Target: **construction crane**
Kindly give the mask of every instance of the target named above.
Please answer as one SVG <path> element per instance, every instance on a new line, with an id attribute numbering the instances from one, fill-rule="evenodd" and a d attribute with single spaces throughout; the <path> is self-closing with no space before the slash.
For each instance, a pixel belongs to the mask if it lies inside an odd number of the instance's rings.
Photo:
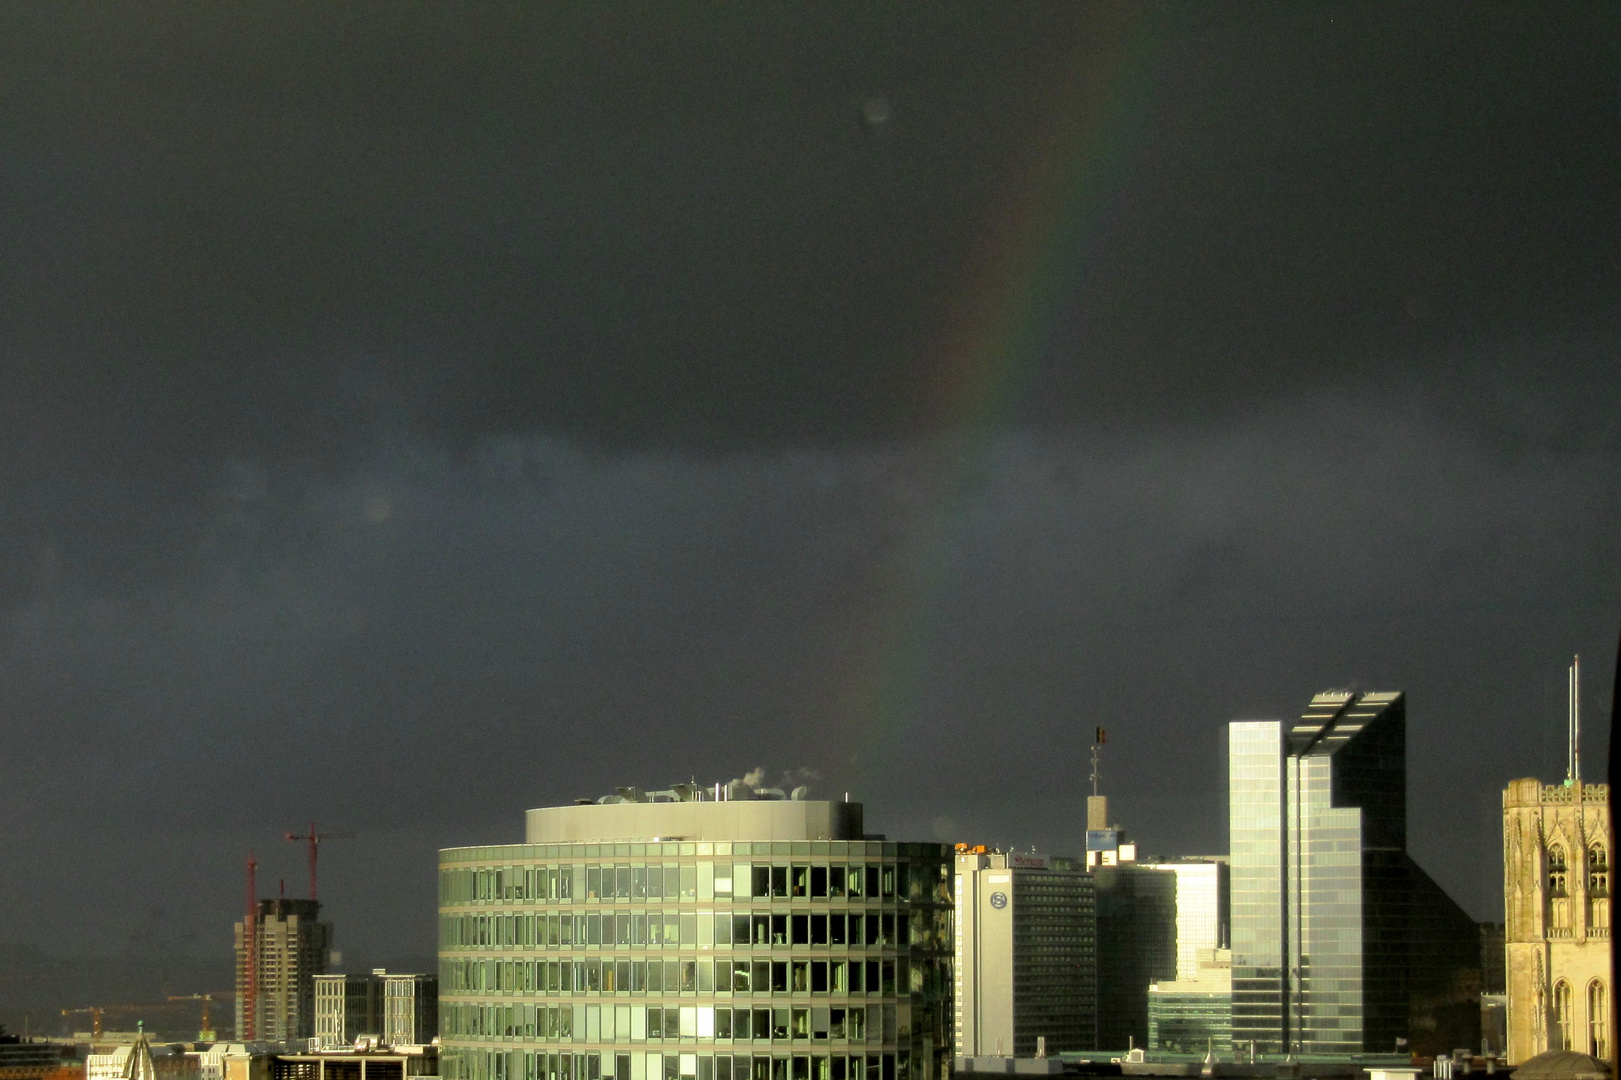
<path id="1" fill-rule="evenodd" d="M 245 979 L 242 997 L 242 1020 L 237 1038 L 251 1041 L 257 1038 L 257 1001 L 258 981 L 257 966 L 258 952 L 257 929 L 258 922 L 256 886 L 256 872 L 257 862 L 251 849 L 246 862 L 246 876 L 247 902 L 243 933 Z"/>
<path id="2" fill-rule="evenodd" d="M 130 1003 L 60 1009 L 60 1013 L 64 1018 L 79 1014 L 90 1014 L 92 1021 L 92 1036 L 98 1038 L 104 1033 L 104 1017 L 108 1015 L 155 1012 L 172 1012 L 184 1007 L 171 1003 L 177 999 L 170 998 L 170 1002 L 148 1003 Z"/>
<path id="3" fill-rule="evenodd" d="M 197 1001 L 201 1003 L 200 1031 L 200 1038 L 211 1039 L 213 1034 L 203 1035 L 204 1032 L 212 1033 L 211 1014 L 212 1006 L 215 999 L 213 994 L 208 993 L 170 996 L 166 999 L 172 1003 L 176 1002 Z"/>
<path id="4" fill-rule="evenodd" d="M 93 1006 L 73 1009 L 65 1008 L 60 1010 L 62 1017 L 66 1018 L 77 1014 L 90 1014 L 92 1021 L 92 1035 L 99 1038 L 103 1031 L 103 1008 Z"/>
<path id="5" fill-rule="evenodd" d="M 319 843 L 324 840 L 341 839 L 354 839 L 354 833 L 318 832 L 313 821 L 309 825 L 307 833 L 301 834 L 289 832 L 284 835 L 287 841 L 308 843 L 309 897 L 313 901 L 317 899 L 317 864 Z"/>

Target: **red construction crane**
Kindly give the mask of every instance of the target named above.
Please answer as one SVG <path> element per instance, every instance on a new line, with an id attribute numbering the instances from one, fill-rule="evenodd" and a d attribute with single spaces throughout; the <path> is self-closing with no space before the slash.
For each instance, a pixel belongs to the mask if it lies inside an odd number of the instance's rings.
<path id="1" fill-rule="evenodd" d="M 318 832 L 313 821 L 309 824 L 307 833 L 301 834 L 289 832 L 284 835 L 287 841 L 308 841 L 309 886 L 309 898 L 313 901 L 317 899 L 317 873 L 318 845 L 323 840 L 355 838 L 353 833 Z"/>
<path id="2" fill-rule="evenodd" d="M 244 981 L 242 995 L 242 1025 L 237 1037 L 245 1042 L 257 1039 L 257 928 L 256 861 L 251 850 L 247 859 L 247 900 L 244 927 Z"/>

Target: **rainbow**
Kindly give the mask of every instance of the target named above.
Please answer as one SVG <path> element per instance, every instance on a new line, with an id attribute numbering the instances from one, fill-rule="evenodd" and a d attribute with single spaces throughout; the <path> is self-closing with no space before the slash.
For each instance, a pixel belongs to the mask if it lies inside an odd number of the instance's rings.
<path id="1" fill-rule="evenodd" d="M 1051 110 L 1026 168 L 1017 172 L 1013 193 L 983 231 L 990 239 L 961 318 L 943 339 L 929 420 L 941 434 L 939 465 L 924 481 L 926 491 L 873 589 L 871 612 L 838 713 L 862 728 L 848 744 L 858 747 L 850 762 L 856 773 L 874 781 L 903 756 L 902 735 L 921 726 L 927 660 L 944 627 L 944 602 L 951 590 L 950 563 L 969 500 L 982 488 L 990 449 L 1027 391 L 1075 272 L 1095 250 L 1109 211 L 1108 183 L 1118 172 L 1149 95 L 1151 25 L 1136 7 L 1102 7 L 1085 43 L 1086 55 L 1072 64 L 1046 101 Z M 944 732 L 918 732 L 920 738 L 939 739 Z"/>

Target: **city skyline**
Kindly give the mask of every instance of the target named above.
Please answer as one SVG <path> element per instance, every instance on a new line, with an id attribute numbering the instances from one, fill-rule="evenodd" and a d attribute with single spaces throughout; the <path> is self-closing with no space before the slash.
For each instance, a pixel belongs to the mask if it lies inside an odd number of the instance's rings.
<path id="1" fill-rule="evenodd" d="M 767 774 L 868 802 L 876 832 L 1077 852 L 1092 731 L 1108 727 L 1103 790 L 1144 854 L 1208 854 L 1226 849 L 1221 745 L 1231 719 L 1283 719 L 1322 688 L 1400 687 L 1409 697 L 1410 851 L 1476 919 L 1501 919 L 1500 790 L 1510 779 L 1564 775 L 1564 665 L 1586 655 L 1588 761 L 1604 758 L 1621 578 L 1621 146 L 1612 72 L 1621 68 L 1621 10 L 1438 2 L 1408 11 L 1346 4 L 705 11 L 461 10 L 407 3 L 285 13 L 254 2 L 201 14 L 163 0 L 143 9 L 17 4 L 0 11 L 0 718 L 9 751 L 1 758 L 0 1019 L 89 960 L 184 981 L 177 994 L 223 988 L 250 848 L 266 895 L 303 896 L 306 823 L 356 836 L 321 852 L 321 899 L 348 967 L 416 969 L 432 949 L 433 850 L 511 836 L 511 805 L 552 805 L 623 784 Z"/>

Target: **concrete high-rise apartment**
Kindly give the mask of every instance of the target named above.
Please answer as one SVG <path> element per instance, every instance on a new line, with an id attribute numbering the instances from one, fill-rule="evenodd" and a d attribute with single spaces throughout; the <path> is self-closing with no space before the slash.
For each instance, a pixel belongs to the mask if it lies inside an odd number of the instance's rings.
<path id="1" fill-rule="evenodd" d="M 959 1057 L 1034 1056 L 1041 1038 L 1049 1053 L 1091 1049 L 1096 1045 L 1096 961 L 1097 931 L 1093 880 L 1081 862 L 1032 854 L 1007 853 L 959 845 L 955 877 L 955 977 L 956 1052 Z"/>
<path id="2" fill-rule="evenodd" d="M 1247 720 L 1229 725 L 1233 1043 L 1262 1050 L 1334 1054 L 1412 1050 L 1431 1053 L 1479 1044 L 1479 929 L 1406 854 L 1405 702 L 1401 693 L 1330 692 L 1317 695 L 1297 724 Z"/>
<path id="3" fill-rule="evenodd" d="M 628 788 L 595 803 L 530 810 L 524 844 L 445 849 L 440 856 L 440 1068 L 446 1080 L 935 1080 L 950 1071 L 951 849 L 939 844 L 895 843 L 863 836 L 861 804 L 815 801 L 736 783 L 708 790 L 686 784 L 651 794 Z"/>
<path id="4" fill-rule="evenodd" d="M 257 1016 L 254 1028 L 257 1040 L 287 1044 L 313 1037 L 315 1009 L 314 977 L 327 971 L 333 936 L 331 923 L 320 921 L 318 901 L 282 898 L 258 900 L 256 911 L 256 948 Z M 243 922 L 235 923 L 237 1003 L 236 1018 L 238 1034 L 245 1030 L 244 1004 L 248 970 L 245 927 Z"/>
<path id="5" fill-rule="evenodd" d="M 1576 776 L 1565 785 L 1546 785 L 1534 778 L 1513 780 L 1503 794 L 1504 830 L 1504 882 L 1507 1002 L 1507 1046 L 1510 1063 L 1519 1063 L 1545 1050 L 1574 1050 L 1613 1064 L 1616 1052 L 1612 1015 L 1610 851 L 1613 837 L 1608 784 L 1585 784 Z"/>

